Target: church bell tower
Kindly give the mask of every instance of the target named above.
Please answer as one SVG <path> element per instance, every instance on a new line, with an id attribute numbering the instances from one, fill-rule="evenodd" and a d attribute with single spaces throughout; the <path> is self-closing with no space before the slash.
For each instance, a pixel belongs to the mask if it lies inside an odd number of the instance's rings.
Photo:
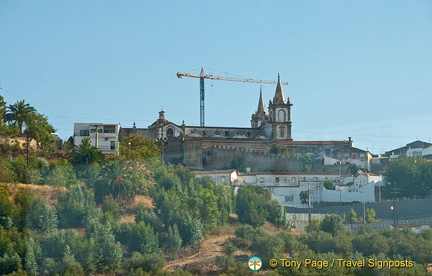
<path id="1" fill-rule="evenodd" d="M 272 138 L 275 140 L 285 140 L 292 141 L 291 133 L 291 129 L 292 123 L 291 124 L 290 110 L 292 105 L 289 99 L 285 101 L 284 95 L 280 81 L 280 77 L 278 74 L 278 81 L 273 101 L 270 100 L 268 109 L 269 111 L 270 123 L 272 127 Z"/>

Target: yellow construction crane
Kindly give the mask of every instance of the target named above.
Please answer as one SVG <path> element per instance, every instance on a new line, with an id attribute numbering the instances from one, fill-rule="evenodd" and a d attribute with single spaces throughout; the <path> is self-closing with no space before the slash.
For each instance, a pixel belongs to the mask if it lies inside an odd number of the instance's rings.
<path id="1" fill-rule="evenodd" d="M 219 80 L 231 81 L 240 82 L 261 83 L 262 84 L 277 84 L 277 81 L 268 81 L 246 78 L 227 77 L 221 76 L 216 76 L 209 74 L 204 74 L 204 69 L 202 68 L 199 76 L 194 74 L 178 72 L 177 75 L 178 78 L 186 77 L 199 78 L 200 80 L 200 126 L 205 126 L 204 117 L 204 97 L 205 99 L 204 79 Z M 281 85 L 288 85 L 288 82 L 280 82 Z"/>

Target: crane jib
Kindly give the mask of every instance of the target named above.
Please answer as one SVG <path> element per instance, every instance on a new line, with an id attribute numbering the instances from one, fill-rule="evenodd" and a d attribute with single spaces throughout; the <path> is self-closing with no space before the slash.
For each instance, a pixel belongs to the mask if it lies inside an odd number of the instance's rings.
<path id="1" fill-rule="evenodd" d="M 199 78 L 200 80 L 200 126 L 204 127 L 205 126 L 205 122 L 204 118 L 205 116 L 204 97 L 205 99 L 204 79 L 219 80 L 231 81 L 240 82 L 259 83 L 262 84 L 276 84 L 279 82 L 275 81 L 269 81 L 261 80 L 246 78 L 240 78 L 228 77 L 208 75 L 204 75 L 204 69 L 202 68 L 199 76 L 194 74 L 178 72 L 177 75 L 178 78 L 186 77 Z M 288 85 L 288 82 L 284 82 L 280 81 L 280 85 Z"/>

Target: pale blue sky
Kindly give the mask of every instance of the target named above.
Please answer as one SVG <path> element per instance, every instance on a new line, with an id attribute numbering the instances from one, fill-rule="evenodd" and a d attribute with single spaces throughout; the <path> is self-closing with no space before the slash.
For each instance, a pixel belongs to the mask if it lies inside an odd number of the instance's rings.
<path id="1" fill-rule="evenodd" d="M 432 0 L 345 1 L 167 1 L 46 1 L 0 0 L 0 92 L 9 104 L 24 98 L 48 117 L 63 139 L 72 135 L 74 122 L 121 123 L 123 127 L 131 127 L 134 120 L 138 127 L 147 127 L 156 119 L 161 108 L 165 109 L 167 119 L 179 124 L 184 120 L 187 125 L 199 125 L 199 80 L 191 78 L 178 79 L 175 74 L 180 71 L 198 74 L 201 66 L 218 70 L 206 72 L 225 76 L 225 71 L 235 76 L 276 81 L 278 72 L 290 85 L 284 87 L 284 94 L 292 100 L 293 139 L 298 140 L 344 140 L 351 135 L 357 147 L 377 153 L 398 147 L 417 139 L 432 142 L 432 133 Z M 250 117 L 257 107 L 260 86 L 256 84 L 206 80 L 206 125 L 250 127 Z M 275 92 L 275 85 L 263 85 L 263 92 L 266 105 Z"/>

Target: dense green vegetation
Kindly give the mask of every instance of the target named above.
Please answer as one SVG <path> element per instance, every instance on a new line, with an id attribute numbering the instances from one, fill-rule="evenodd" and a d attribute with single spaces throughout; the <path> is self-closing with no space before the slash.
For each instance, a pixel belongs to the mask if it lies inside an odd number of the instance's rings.
<path id="1" fill-rule="evenodd" d="M 89 139 L 84 139 L 80 145 L 74 146 L 69 142 L 65 144 L 65 152 L 54 152 L 50 145 L 50 134 L 54 129 L 47 123 L 46 118 L 23 100 L 8 106 L 2 101 L 1 144 L 0 181 L 9 185 L 0 185 L 0 274 L 39 275 L 81 275 L 97 273 L 113 273 L 143 275 L 147 273 L 166 275 L 161 269 L 167 258 L 172 258 L 185 249 L 198 248 L 200 241 L 211 234 L 217 228 L 227 224 L 229 216 L 235 211 L 235 197 L 232 187 L 217 185 L 208 178 L 197 178 L 184 166 L 159 164 L 159 150 L 153 141 L 134 135 L 127 136 L 121 143 L 121 156 L 106 156 L 91 145 Z M 266 207 L 265 218 L 276 222 L 282 214 L 282 207 L 275 202 L 270 202 Z M 52 193 L 47 201 L 47 195 L 32 192 L 35 186 L 24 187 L 13 183 L 27 183 L 37 185 L 47 185 L 45 193 Z M 270 194 L 261 188 L 260 194 L 265 194 L 265 200 L 270 199 Z M 250 215 L 247 210 L 240 214 L 241 219 Z M 181 270 L 172 274 L 181 275 Z M 275 209 L 278 215 L 271 215 Z"/>
<path id="2" fill-rule="evenodd" d="M 344 228 L 340 216 L 332 215 L 327 217 L 322 221 L 317 223 L 310 233 L 305 233 L 298 237 L 285 231 L 274 234 L 270 234 L 259 228 L 254 228 L 248 225 L 239 226 L 235 233 L 236 237 L 225 243 L 225 250 L 226 256 L 218 257 L 217 264 L 228 275 L 247 275 L 249 269 L 237 262 L 233 253 L 237 250 L 250 252 L 249 256 L 259 256 L 263 261 L 264 269 L 268 270 L 270 275 L 426 275 L 426 269 L 422 264 L 432 262 L 430 251 L 432 247 L 432 230 L 423 230 L 419 233 L 415 233 L 408 228 L 377 231 L 373 230 L 366 225 L 356 233 L 352 233 Z M 384 261 L 404 261 L 409 267 L 388 269 Z M 316 261 L 329 261 L 328 267 L 313 267 L 312 264 L 306 265 L 305 259 Z M 299 267 L 282 266 L 279 260 L 284 258 L 291 261 L 303 262 Z M 349 261 L 365 261 L 364 265 L 357 267 L 347 265 L 337 259 Z M 272 268 L 267 264 L 274 257 L 279 263 L 278 267 Z M 331 265 L 334 259 L 336 264 Z"/>
<path id="3" fill-rule="evenodd" d="M 164 261 L 163 255 L 175 253 L 186 247 L 197 247 L 201 239 L 207 236 L 219 226 L 225 225 L 234 208 L 234 197 L 232 189 L 227 186 L 215 185 L 209 178 L 197 179 L 186 168 L 179 166 L 157 166 L 156 162 L 124 161 L 116 160 L 99 163 L 98 171 L 96 179 L 91 186 L 84 182 L 87 178 L 71 177 L 71 181 L 63 181 L 63 177 L 57 177 L 60 181 L 54 186 L 63 186 L 67 189 L 59 196 L 56 204 L 51 205 L 24 189 L 12 196 L 5 188 L 0 189 L 0 272 L 7 274 L 21 269 L 30 275 L 80 274 L 91 273 L 113 273 L 129 271 L 138 269 L 137 263 L 147 264 L 138 268 L 145 271 L 159 270 Z M 32 174 L 40 175 L 38 183 L 47 184 L 44 174 L 49 176 L 56 161 L 45 161 L 49 164 L 37 170 L 33 169 Z M 154 204 L 154 208 L 142 205 L 131 211 L 129 206 L 137 196 L 143 196 Z M 119 222 L 123 215 L 132 215 L 136 220 L 123 223 Z M 73 174 L 73 166 L 68 169 L 57 169 L 56 174 Z M 125 268 L 121 263 L 128 263 Z"/>
<path id="4" fill-rule="evenodd" d="M 395 195 L 397 198 L 410 197 L 424 197 L 429 195 L 432 188 L 432 162 L 430 162 L 424 158 L 414 157 L 400 157 L 390 162 L 385 174 L 387 183 L 386 192 L 386 196 L 392 199 Z"/>

